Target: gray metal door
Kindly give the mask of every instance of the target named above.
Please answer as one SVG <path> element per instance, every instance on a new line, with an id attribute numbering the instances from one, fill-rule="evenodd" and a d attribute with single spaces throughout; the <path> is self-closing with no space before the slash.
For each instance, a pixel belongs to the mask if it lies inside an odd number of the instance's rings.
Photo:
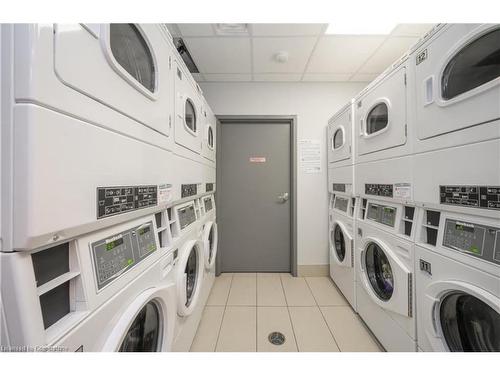
<path id="1" fill-rule="evenodd" d="M 290 234 L 291 214 L 289 197 L 291 192 L 290 170 L 291 123 L 225 123 L 221 126 L 218 168 L 220 168 L 218 175 L 218 219 L 220 231 L 219 247 L 221 256 L 221 272 L 291 272 L 291 245 Z"/>

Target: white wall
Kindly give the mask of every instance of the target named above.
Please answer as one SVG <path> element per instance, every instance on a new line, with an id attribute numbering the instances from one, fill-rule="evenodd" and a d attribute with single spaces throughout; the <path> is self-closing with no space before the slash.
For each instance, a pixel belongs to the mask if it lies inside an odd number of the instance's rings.
<path id="1" fill-rule="evenodd" d="M 326 127 L 328 119 L 364 87 L 367 83 L 314 83 L 250 82 L 246 83 L 225 82 L 200 83 L 208 102 L 216 115 L 297 115 L 297 139 L 321 139 L 322 151 L 322 174 L 305 174 L 300 172 L 300 167 L 297 173 L 298 247 L 298 265 L 323 265 L 329 263 L 328 248 L 328 207 L 326 152 Z"/>

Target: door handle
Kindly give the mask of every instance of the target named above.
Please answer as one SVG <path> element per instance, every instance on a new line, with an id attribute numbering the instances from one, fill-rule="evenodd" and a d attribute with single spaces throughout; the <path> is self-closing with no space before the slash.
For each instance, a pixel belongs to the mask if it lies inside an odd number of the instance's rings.
<path id="1" fill-rule="evenodd" d="M 285 203 L 289 198 L 289 194 L 286 192 L 282 193 L 282 194 L 278 196 L 278 199 L 280 203 Z"/>

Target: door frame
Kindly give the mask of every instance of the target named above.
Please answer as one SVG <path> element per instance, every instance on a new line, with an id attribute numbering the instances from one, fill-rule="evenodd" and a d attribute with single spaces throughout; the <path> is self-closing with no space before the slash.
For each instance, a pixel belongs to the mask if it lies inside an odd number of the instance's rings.
<path id="1" fill-rule="evenodd" d="M 235 123 L 256 124 L 268 124 L 271 126 L 274 124 L 289 124 L 290 128 L 290 245 L 290 261 L 291 267 L 290 272 L 293 276 L 297 276 L 297 167 L 297 115 L 216 115 L 217 120 L 216 131 L 216 165 L 220 165 L 221 151 L 221 144 L 222 126 Z M 221 174 L 220 168 L 216 168 L 216 201 L 220 202 L 219 196 L 222 193 L 220 188 Z M 216 276 L 220 275 L 222 267 L 222 257 L 218 255 L 220 254 L 220 247 L 216 259 Z M 218 228 L 220 240 L 223 229 L 219 226 Z"/>

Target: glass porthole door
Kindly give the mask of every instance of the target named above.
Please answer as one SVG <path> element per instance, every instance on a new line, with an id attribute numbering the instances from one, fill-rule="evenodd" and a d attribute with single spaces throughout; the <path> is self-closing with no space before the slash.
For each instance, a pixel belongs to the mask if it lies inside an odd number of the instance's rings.
<path id="1" fill-rule="evenodd" d="M 195 292 L 195 288 L 197 287 L 198 258 L 197 253 L 194 247 L 191 250 L 185 269 L 186 278 L 186 282 L 185 286 L 186 290 L 186 299 L 185 303 L 186 307 L 189 307 L 192 301 Z"/>
<path id="2" fill-rule="evenodd" d="M 352 253 L 352 239 L 346 231 L 339 222 L 336 222 L 333 228 L 330 233 L 330 243 L 332 254 L 334 260 L 339 266 L 346 267 L 352 267 L 351 261 Z"/>
<path id="3" fill-rule="evenodd" d="M 204 239 L 205 253 L 205 267 L 207 270 L 213 267 L 214 265 L 217 252 L 218 242 L 217 224 L 214 222 L 208 222 L 205 227 L 205 231 L 203 241 Z"/>
<path id="4" fill-rule="evenodd" d="M 386 255 L 380 246 L 375 243 L 370 243 L 366 250 L 365 261 L 366 272 L 368 280 L 373 291 L 377 296 L 379 298 L 384 301 L 388 301 L 391 297 L 394 291 L 394 279 L 391 265 Z"/>
<path id="5" fill-rule="evenodd" d="M 364 285 L 364 289 L 375 303 L 387 310 L 395 312 L 405 316 L 412 316 L 413 310 L 410 295 L 410 289 L 412 285 L 412 274 L 407 266 L 390 247 L 393 246 L 406 246 L 402 243 L 390 242 L 388 245 L 376 239 L 370 237 L 365 244 L 364 249 L 361 254 L 361 276 Z"/>
<path id="6" fill-rule="evenodd" d="M 122 352 L 154 352 L 160 350 L 161 342 L 161 312 L 156 302 L 150 301 L 140 310 L 126 334 L 119 349 Z"/>
<path id="7" fill-rule="evenodd" d="M 447 294 L 441 301 L 439 311 L 439 318 L 442 331 L 443 337 L 450 351 L 467 352 L 500 352 L 500 314 L 489 305 L 480 299 L 465 292 L 461 291 L 455 291 Z"/>

